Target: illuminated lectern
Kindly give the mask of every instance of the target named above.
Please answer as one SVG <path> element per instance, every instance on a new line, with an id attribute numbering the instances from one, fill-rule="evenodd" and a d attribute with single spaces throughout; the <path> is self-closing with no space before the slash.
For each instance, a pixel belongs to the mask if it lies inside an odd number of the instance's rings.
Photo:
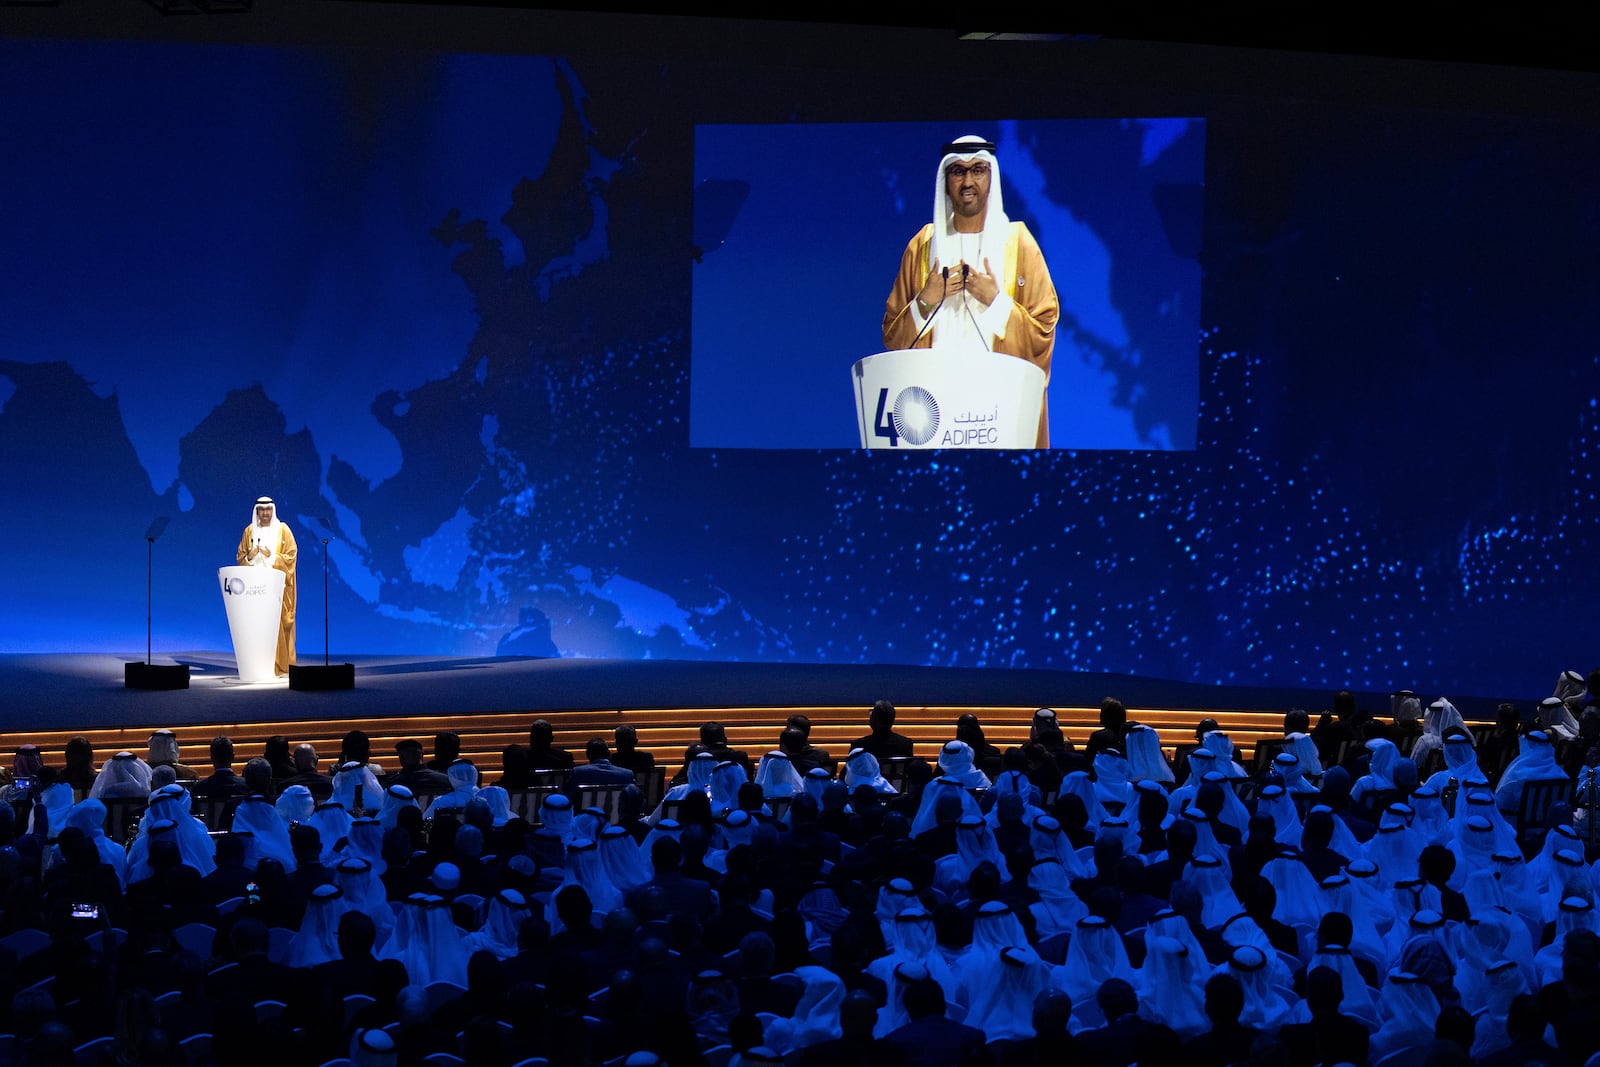
<path id="1" fill-rule="evenodd" d="M 851 371 L 861 445 L 868 449 L 1035 449 L 1046 383 L 1044 371 L 1020 358 L 981 350 L 932 348 L 887 351 L 858 360 Z"/>
<path id="2" fill-rule="evenodd" d="M 220 567 L 218 573 L 241 682 L 271 682 L 275 680 L 275 657 L 279 632 L 282 600 L 286 583 L 286 574 L 276 567 L 235 566 Z"/>

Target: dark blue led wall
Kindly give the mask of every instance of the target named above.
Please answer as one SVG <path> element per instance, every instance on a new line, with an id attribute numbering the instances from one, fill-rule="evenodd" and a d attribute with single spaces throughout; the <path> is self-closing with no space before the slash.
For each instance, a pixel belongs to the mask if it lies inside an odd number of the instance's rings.
<path id="1" fill-rule="evenodd" d="M 1600 472 L 1600 230 L 1590 179 L 1600 166 L 1597 126 L 1480 106 L 1447 110 L 1230 89 L 1080 113 L 1075 92 L 1021 97 L 994 81 L 948 119 L 955 135 L 974 114 L 1045 120 L 1176 114 L 1204 119 L 1203 224 L 1187 241 L 1201 273 L 1191 442 L 1177 450 L 908 455 L 691 446 L 691 363 L 698 330 L 695 128 L 712 125 L 936 120 L 824 70 L 699 63 L 172 43 L 0 39 L 0 493 L 9 550 L 0 578 L 0 649 L 132 651 L 143 646 L 145 530 L 157 515 L 173 520 L 155 547 L 157 650 L 229 647 L 214 571 L 228 562 L 256 494 L 273 494 L 301 542 L 301 652 L 317 645 L 323 537 L 328 539 L 335 652 L 547 655 L 1071 668 L 1202 681 L 1544 696 L 1560 669 L 1594 667 L 1595 481 Z M 837 245 L 882 301 L 898 248 L 855 251 L 826 212 L 826 179 L 851 159 L 792 161 L 819 178 L 818 200 L 796 205 L 796 230 Z M 1110 160 L 1090 158 L 1057 198 L 1082 219 L 1111 217 Z M 808 278 L 750 295 L 773 335 L 805 332 Z M 924 211 L 926 181 L 906 190 L 907 219 Z"/>

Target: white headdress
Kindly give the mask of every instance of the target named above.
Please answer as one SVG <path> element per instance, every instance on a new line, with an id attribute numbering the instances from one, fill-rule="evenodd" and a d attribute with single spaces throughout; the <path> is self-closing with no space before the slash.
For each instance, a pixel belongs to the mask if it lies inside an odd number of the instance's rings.
<path id="1" fill-rule="evenodd" d="M 265 547 L 269 554 L 263 558 L 252 555 L 252 565 L 270 566 L 278 550 L 281 537 L 281 524 L 277 515 L 275 503 L 271 497 L 264 496 L 257 499 L 252 510 L 250 525 L 251 548 Z M 263 507 L 268 508 L 272 513 L 270 521 L 264 527 L 256 521 L 255 511 Z"/>
<path id="2" fill-rule="evenodd" d="M 936 171 L 932 218 L 932 237 L 929 263 L 958 270 L 964 258 L 971 267 L 981 270 L 986 256 L 993 271 L 998 278 L 1009 235 L 1009 220 L 1004 210 L 999 167 L 993 143 L 974 135 L 967 135 L 947 145 Z M 963 236 L 954 228 L 954 207 L 946 191 L 946 167 L 956 163 L 986 163 L 992 172 L 981 235 L 966 235 L 969 243 L 976 236 L 976 259 L 963 255 Z M 933 343 L 947 342 L 971 335 L 973 327 L 967 315 L 948 305 L 937 315 L 932 327 Z"/>

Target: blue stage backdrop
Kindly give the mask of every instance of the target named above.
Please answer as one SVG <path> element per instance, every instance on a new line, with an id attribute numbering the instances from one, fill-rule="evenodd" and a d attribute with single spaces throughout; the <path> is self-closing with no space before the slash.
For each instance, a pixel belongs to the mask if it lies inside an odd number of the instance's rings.
<path id="1" fill-rule="evenodd" d="M 980 80 L 955 114 L 920 114 L 832 71 L 787 69 L 769 85 L 754 66 L 340 49 L 0 39 L 0 494 L 9 544 L 0 578 L 0 649 L 142 651 L 147 527 L 171 517 L 154 551 L 156 650 L 229 647 L 217 582 L 259 493 L 273 495 L 300 540 L 300 652 L 320 651 L 321 567 L 329 562 L 334 651 L 1082 668 L 1194 681 L 1540 697 L 1563 668 L 1593 668 L 1600 375 L 1600 224 L 1592 188 L 1600 163 L 1597 126 L 1516 115 L 1282 98 L 1271 85 L 1140 101 L 1112 115 L 1038 110 L 1071 86 L 1020 115 L 1003 83 Z M 851 451 L 852 423 L 825 439 L 784 439 L 778 394 L 811 374 L 846 396 L 848 362 L 868 350 L 903 241 L 923 221 L 938 140 L 968 132 L 1020 137 L 1045 186 L 1007 185 L 1019 217 L 1078 226 L 1050 260 L 1058 278 L 1077 278 L 1074 348 L 1122 421 L 1102 447 L 987 454 L 873 455 Z M 699 375 L 718 349 L 786 351 L 797 365 L 708 396 Z M 760 222 L 766 172 L 800 176 L 788 232 L 753 250 L 738 244 Z M 891 161 L 827 150 L 827 122 L 890 128 Z M 1168 243 L 1154 274 L 1087 258 L 1137 232 Z M 1097 149 L 1067 153 L 1036 130 L 1088 118 Z M 837 275 L 783 274 L 794 251 L 837 262 Z M 828 201 L 875 185 L 894 210 Z M 1152 154 L 1150 115 L 1186 118 Z M 1168 349 L 1188 356 L 1144 377 L 1133 364 Z M 770 159 L 739 159 L 752 150 L 752 129 L 771 134 Z M 1187 320 L 1194 336 L 1137 332 Z M 822 320 L 848 305 L 848 337 Z"/>

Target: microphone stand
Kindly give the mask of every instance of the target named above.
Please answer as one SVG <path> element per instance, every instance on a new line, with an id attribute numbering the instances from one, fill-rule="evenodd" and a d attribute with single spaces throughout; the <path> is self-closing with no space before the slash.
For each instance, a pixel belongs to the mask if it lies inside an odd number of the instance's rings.
<path id="1" fill-rule="evenodd" d="M 185 664 L 153 665 L 153 545 L 169 523 L 168 517 L 162 516 L 153 520 L 145 535 L 147 546 L 147 651 L 145 662 L 125 662 L 124 681 L 125 688 L 147 690 L 172 690 L 189 688 L 189 666 Z"/>
<path id="2" fill-rule="evenodd" d="M 332 664 L 330 660 L 331 635 L 329 594 L 330 588 L 328 547 L 332 538 L 319 538 L 323 547 L 324 599 L 324 663 L 320 665 L 292 665 L 289 670 L 289 686 L 290 690 L 317 691 L 354 690 L 354 663 Z"/>

